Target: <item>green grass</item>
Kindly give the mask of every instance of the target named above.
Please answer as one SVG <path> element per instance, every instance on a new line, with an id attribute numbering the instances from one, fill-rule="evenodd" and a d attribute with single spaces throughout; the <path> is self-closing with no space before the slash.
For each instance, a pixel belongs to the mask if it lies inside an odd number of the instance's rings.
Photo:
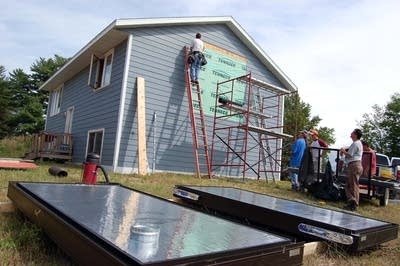
<path id="1" fill-rule="evenodd" d="M 17 213 L 0 214 L 0 251 L 1 265 L 68 265 L 73 264 L 71 260 L 36 226 Z M 289 182 L 283 181 L 274 183 L 270 182 L 250 180 L 245 181 L 222 178 L 214 179 L 198 179 L 190 175 L 167 174 L 155 174 L 146 176 L 110 174 L 110 180 L 115 182 L 165 198 L 172 199 L 172 188 L 177 184 L 208 185 L 236 187 L 284 198 L 305 202 L 319 206 L 336 209 L 342 206 L 343 202 L 326 202 L 318 200 L 308 194 L 298 193 L 291 191 Z M 304 259 L 304 265 L 399 265 L 400 239 L 383 244 L 379 249 L 370 250 L 354 256 L 350 256 L 332 247 L 321 254 L 309 256 Z M 41 163 L 37 169 L 25 171 L 0 169 L 0 202 L 6 201 L 8 181 L 32 181 L 74 183 L 80 182 L 82 170 L 80 166 L 47 163 Z M 362 201 L 358 213 L 365 216 L 400 224 L 400 205 L 390 205 L 386 207 L 379 207 L 378 201 Z M 48 168 L 53 165 L 57 165 L 68 171 L 68 177 L 62 178 L 51 176 L 48 172 Z"/>
<path id="2" fill-rule="evenodd" d="M 0 157 L 20 158 L 24 157 L 25 153 L 30 151 L 31 146 L 32 138 L 31 136 L 16 136 L 18 137 L 13 137 L 2 139 L 0 139 Z"/>

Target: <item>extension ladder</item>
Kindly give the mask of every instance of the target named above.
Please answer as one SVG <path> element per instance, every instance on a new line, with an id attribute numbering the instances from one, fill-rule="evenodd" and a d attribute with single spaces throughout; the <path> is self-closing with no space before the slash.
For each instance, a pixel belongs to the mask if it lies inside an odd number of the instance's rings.
<path id="1" fill-rule="evenodd" d="M 267 138 L 266 140 L 262 133 L 258 133 L 258 140 L 260 145 L 259 156 L 259 161 L 262 162 L 263 169 L 260 169 L 262 164 L 258 164 L 259 169 L 258 170 L 259 173 L 264 172 L 266 175 L 267 171 L 267 156 L 269 160 L 269 164 L 271 171 L 274 167 L 274 161 L 272 157 L 272 152 Z M 255 110 L 256 112 L 263 113 L 264 111 L 263 101 L 261 95 L 259 87 L 255 86 L 253 98 Z M 265 119 L 262 115 L 261 117 L 256 117 L 256 126 L 263 128 L 267 127 Z M 272 176 L 273 182 L 275 182 L 275 176 L 273 171 Z M 265 176 L 267 183 L 268 181 L 268 175 Z"/>
<path id="2" fill-rule="evenodd" d="M 207 139 L 207 133 L 203 109 L 202 104 L 201 93 L 201 89 L 199 84 L 192 84 L 190 78 L 190 65 L 188 64 L 189 48 L 185 46 L 185 76 L 186 88 L 188 100 L 189 108 L 189 112 L 191 123 L 193 142 L 193 152 L 195 163 L 195 169 L 197 177 L 200 178 L 202 169 L 206 168 L 208 177 L 211 178 L 211 166 L 209 154 L 209 149 Z"/>

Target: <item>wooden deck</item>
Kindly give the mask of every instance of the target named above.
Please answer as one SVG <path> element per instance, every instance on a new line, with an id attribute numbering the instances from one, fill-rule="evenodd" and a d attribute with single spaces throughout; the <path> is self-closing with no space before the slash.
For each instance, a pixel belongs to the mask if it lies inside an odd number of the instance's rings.
<path id="1" fill-rule="evenodd" d="M 42 159 L 44 158 L 55 159 L 72 160 L 72 146 L 73 142 L 71 134 L 61 133 L 62 134 L 46 132 L 42 132 L 33 136 L 31 152 L 27 153 L 25 157 L 27 159 Z"/>

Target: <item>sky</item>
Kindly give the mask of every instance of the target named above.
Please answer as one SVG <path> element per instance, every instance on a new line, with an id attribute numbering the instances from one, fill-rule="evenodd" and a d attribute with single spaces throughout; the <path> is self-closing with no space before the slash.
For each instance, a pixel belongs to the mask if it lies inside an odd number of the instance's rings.
<path id="1" fill-rule="evenodd" d="M 70 58 L 116 18 L 174 17 L 197 16 L 232 16 L 293 82 L 297 87 L 302 100 L 312 106 L 312 115 L 318 115 L 322 120 L 320 125 L 335 129 L 336 142 L 334 146 L 338 148 L 350 144 L 350 134 L 365 113 L 370 113 L 374 104 L 385 105 L 393 94 L 400 91 L 400 1 L 396 0 L 369 1 L 337 0 L 262 0 L 258 1 L 234 0 L 212 0 L 192 1 L 148 0 L 144 1 L 132 0 L 70 0 L 66 1 L 30 0 L 9 1 L 0 0 L 0 63 L 9 72 L 17 68 L 21 68 L 28 72 L 32 63 L 41 57 L 49 58 L 56 54 Z"/>

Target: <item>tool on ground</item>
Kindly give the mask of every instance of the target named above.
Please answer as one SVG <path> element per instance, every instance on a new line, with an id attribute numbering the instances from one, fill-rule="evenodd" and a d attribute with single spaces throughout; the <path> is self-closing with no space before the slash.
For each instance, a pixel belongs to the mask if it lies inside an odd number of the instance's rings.
<path id="1" fill-rule="evenodd" d="M 105 169 L 100 164 L 99 166 L 100 157 L 99 155 L 94 153 L 89 153 L 91 154 L 88 154 L 85 162 L 83 162 L 83 170 L 82 183 L 87 184 L 96 184 L 97 182 L 97 170 L 99 167 L 102 171 L 105 178 L 106 183 L 109 183 L 109 180 L 108 175 Z"/>
<path id="2" fill-rule="evenodd" d="M 68 175 L 67 171 L 65 171 L 65 170 L 61 168 L 56 166 L 53 166 L 49 168 L 48 171 L 51 175 L 59 177 L 67 177 Z"/>

